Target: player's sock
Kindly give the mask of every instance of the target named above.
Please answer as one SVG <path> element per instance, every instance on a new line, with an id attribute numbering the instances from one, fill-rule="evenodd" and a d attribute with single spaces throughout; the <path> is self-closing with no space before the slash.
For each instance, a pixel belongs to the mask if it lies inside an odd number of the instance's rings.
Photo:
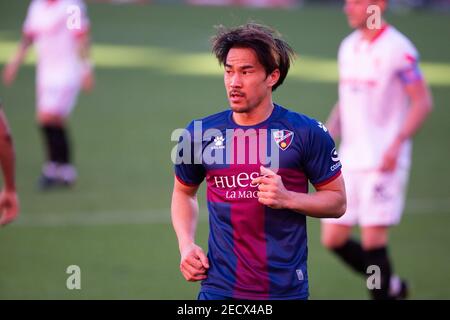
<path id="1" fill-rule="evenodd" d="M 47 157 L 49 161 L 64 164 L 70 163 L 70 146 L 66 128 L 57 126 L 44 125 L 42 128 L 47 149 Z"/>
<path id="2" fill-rule="evenodd" d="M 354 270 L 359 273 L 366 275 L 366 267 L 365 254 L 360 244 L 356 241 L 350 238 L 345 244 L 340 247 L 332 249 L 334 253 L 335 253 L 344 261 Z"/>
<path id="3" fill-rule="evenodd" d="M 390 299 L 389 291 L 390 287 L 390 281 L 392 273 L 392 269 L 388 254 L 386 247 L 376 248 L 378 249 L 365 250 L 366 262 L 366 266 L 374 265 L 380 267 L 380 289 L 371 289 L 370 292 L 372 299 L 377 300 L 385 300 Z"/>
<path id="4" fill-rule="evenodd" d="M 46 148 L 47 154 L 47 161 L 50 162 L 57 163 L 59 159 L 56 148 L 56 136 L 57 134 L 54 126 L 43 125 L 41 128 Z"/>
<path id="5" fill-rule="evenodd" d="M 70 162 L 70 146 L 67 131 L 68 130 L 64 127 L 57 127 L 53 130 L 55 130 L 55 147 L 58 160 L 57 162 L 64 165 L 65 164 L 69 164 Z"/>

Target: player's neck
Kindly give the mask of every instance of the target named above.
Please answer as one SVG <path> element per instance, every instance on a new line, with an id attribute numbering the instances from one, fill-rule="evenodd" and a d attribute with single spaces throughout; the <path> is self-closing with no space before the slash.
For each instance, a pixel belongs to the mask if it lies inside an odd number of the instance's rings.
<path id="1" fill-rule="evenodd" d="M 368 28 L 365 26 L 366 27 L 360 29 L 362 36 L 363 39 L 367 41 L 372 42 L 376 40 L 385 30 L 388 26 L 388 24 L 383 20 L 381 23 L 381 27 L 379 28 Z"/>
<path id="2" fill-rule="evenodd" d="M 233 112 L 233 119 L 235 123 L 241 126 L 251 126 L 256 125 L 263 122 L 269 118 L 272 113 L 274 105 L 271 99 L 268 103 L 261 104 L 252 110 L 248 112 L 242 113 Z"/>

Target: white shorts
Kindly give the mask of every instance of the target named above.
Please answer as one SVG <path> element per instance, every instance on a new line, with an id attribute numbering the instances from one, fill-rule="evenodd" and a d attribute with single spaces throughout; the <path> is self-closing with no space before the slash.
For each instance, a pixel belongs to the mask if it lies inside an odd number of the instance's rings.
<path id="1" fill-rule="evenodd" d="M 347 196 L 347 209 L 345 214 L 341 217 L 337 219 L 322 219 L 322 222 L 352 226 L 356 225 L 363 226 L 389 226 L 399 224 L 403 211 L 409 176 L 409 169 L 399 168 L 390 173 L 385 173 L 377 171 L 344 171 L 343 174 Z"/>
<path id="2" fill-rule="evenodd" d="M 38 85 L 37 92 L 37 106 L 38 112 L 42 112 L 60 116 L 67 118 L 75 106 L 80 88 L 76 85 L 54 86 Z"/>

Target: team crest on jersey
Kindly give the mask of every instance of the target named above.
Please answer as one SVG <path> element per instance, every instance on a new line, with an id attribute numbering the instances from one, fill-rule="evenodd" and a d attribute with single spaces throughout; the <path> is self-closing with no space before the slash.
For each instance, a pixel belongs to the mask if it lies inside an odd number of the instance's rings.
<path id="1" fill-rule="evenodd" d="M 287 130 L 278 130 L 273 132 L 274 139 L 280 149 L 284 151 L 285 150 L 290 146 L 293 140 L 294 132 Z"/>

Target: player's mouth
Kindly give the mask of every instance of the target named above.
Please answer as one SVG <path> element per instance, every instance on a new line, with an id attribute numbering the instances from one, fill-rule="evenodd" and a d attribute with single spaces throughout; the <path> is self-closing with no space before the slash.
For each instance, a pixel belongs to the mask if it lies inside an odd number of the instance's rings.
<path id="1" fill-rule="evenodd" d="M 236 103 L 242 100 L 245 96 L 245 94 L 239 91 L 234 90 L 229 93 L 230 102 L 231 101 L 232 103 Z"/>

